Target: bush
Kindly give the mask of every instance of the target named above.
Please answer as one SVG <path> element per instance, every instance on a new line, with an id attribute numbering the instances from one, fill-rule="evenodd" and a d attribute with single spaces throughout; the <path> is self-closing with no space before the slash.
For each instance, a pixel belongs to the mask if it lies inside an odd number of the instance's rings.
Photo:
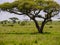
<path id="1" fill-rule="evenodd" d="M 7 25 L 13 27 L 15 25 Z"/>
<path id="2" fill-rule="evenodd" d="M 18 21 L 18 24 L 20 24 L 20 21 Z"/>
<path id="3" fill-rule="evenodd" d="M 48 27 L 51 28 L 53 28 L 53 26 Z"/>
<path id="4" fill-rule="evenodd" d="M 27 22 L 23 21 L 19 24 L 23 26 L 27 24 Z"/>

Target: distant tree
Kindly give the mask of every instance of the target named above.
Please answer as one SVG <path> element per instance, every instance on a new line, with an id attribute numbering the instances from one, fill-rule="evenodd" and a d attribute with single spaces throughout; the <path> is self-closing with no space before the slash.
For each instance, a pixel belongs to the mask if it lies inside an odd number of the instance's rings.
<path id="1" fill-rule="evenodd" d="M 4 20 L 4 22 L 3 20 L 4 24 L 7 24 L 8 20 Z"/>
<path id="2" fill-rule="evenodd" d="M 3 21 L 0 22 L 2 25 L 3 23 Z"/>
<path id="3" fill-rule="evenodd" d="M 25 15 L 29 17 L 29 18 L 33 20 L 39 33 L 43 33 L 43 29 L 46 23 L 52 20 L 51 19 L 51 18 L 58 14 L 60 9 L 60 5 L 55 2 L 56 1 L 50 0 L 18 0 L 11 3 L 7 3 L 9 2 L 2 4 L 0 4 L 0 10 L 5 11 L 19 15 Z M 36 18 L 40 18 L 44 19 L 42 22 L 41 26 L 39 25 L 37 20 L 36 19 Z M 45 16 L 40 15 L 41 11 L 45 12 L 46 14 L 43 15 Z"/>
<path id="4" fill-rule="evenodd" d="M 20 21 L 18 21 L 18 24 L 20 24 Z"/>
<path id="5" fill-rule="evenodd" d="M 10 18 L 8 19 L 10 19 L 14 22 L 12 23 L 16 23 L 16 20 L 20 20 L 18 18 L 14 17 Z"/>
<path id="6" fill-rule="evenodd" d="M 4 20 L 0 22 L 2 24 L 7 24 L 8 22 L 8 20 Z"/>

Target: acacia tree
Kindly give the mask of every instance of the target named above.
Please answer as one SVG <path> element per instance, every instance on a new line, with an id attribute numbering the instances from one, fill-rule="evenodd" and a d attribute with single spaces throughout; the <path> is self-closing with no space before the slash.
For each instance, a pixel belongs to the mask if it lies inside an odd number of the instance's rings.
<path id="1" fill-rule="evenodd" d="M 7 24 L 8 20 L 3 20 L 3 23 L 6 24 Z"/>
<path id="2" fill-rule="evenodd" d="M 20 20 L 18 18 L 14 17 L 10 18 L 8 19 L 10 19 L 14 22 L 12 23 L 16 23 L 16 20 Z"/>
<path id="3" fill-rule="evenodd" d="M 58 4 L 55 2 L 51 0 L 24 0 L 26 1 L 22 0 L 18 0 L 11 3 L 5 3 L 0 5 L 0 10 L 5 11 L 19 15 L 25 15 L 29 17 L 29 18 L 33 20 L 39 33 L 43 33 L 43 29 L 45 24 L 50 21 L 51 21 L 51 18 L 58 14 L 60 9 L 58 8 L 60 8 L 59 4 Z M 35 19 L 37 18 L 41 18 L 45 20 L 41 22 L 43 23 L 40 25 L 39 25 L 37 20 Z M 40 15 L 41 11 L 45 12 L 46 14 L 43 15 L 45 16 Z"/>

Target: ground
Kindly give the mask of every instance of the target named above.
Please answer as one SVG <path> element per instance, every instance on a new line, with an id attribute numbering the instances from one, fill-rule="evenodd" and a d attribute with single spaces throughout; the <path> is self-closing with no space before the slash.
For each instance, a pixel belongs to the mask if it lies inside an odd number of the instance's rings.
<path id="1" fill-rule="evenodd" d="M 30 23 L 26 25 L 16 24 L 0 24 L 0 45 L 60 45 L 60 22 L 57 22 L 47 23 L 44 28 L 44 33 L 43 34 L 39 34 L 33 22 L 30 22 Z"/>

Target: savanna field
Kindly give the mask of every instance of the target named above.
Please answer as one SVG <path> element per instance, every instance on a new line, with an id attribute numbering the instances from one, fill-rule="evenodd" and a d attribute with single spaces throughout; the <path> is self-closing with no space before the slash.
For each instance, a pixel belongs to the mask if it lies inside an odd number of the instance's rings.
<path id="1" fill-rule="evenodd" d="M 26 23 L 17 24 L 19 23 L 11 24 L 13 23 L 5 24 L 0 24 L 0 45 L 60 45 L 60 22 L 51 22 L 46 24 L 43 31 L 45 32 L 43 34 L 39 34 L 33 22 L 24 22 Z M 41 22 L 38 23 L 41 24 Z"/>

